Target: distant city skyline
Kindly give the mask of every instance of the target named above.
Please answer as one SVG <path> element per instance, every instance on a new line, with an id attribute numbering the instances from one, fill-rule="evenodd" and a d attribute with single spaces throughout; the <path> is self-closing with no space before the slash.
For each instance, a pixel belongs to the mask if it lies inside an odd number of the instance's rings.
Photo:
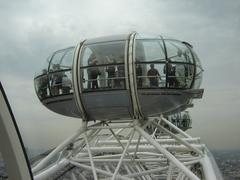
<path id="1" fill-rule="evenodd" d="M 0 29 L 0 78 L 10 102 L 26 146 L 34 148 L 52 148 L 74 132 L 82 124 L 80 119 L 61 116 L 46 109 L 39 101 L 35 93 L 33 81 L 34 74 L 40 71 L 49 55 L 56 50 L 75 45 L 83 39 L 114 34 L 127 33 L 134 31 L 152 34 L 159 34 L 171 36 L 191 43 L 199 57 L 204 69 L 202 88 L 206 89 L 202 99 L 194 102 L 194 108 L 189 109 L 193 122 L 190 134 L 201 137 L 202 141 L 207 144 L 210 149 L 240 149 L 240 130 L 240 82 L 239 73 L 240 63 L 239 59 L 240 55 L 239 45 L 240 41 L 240 1 L 215 0 L 211 1 L 191 1 L 185 0 L 181 1 L 173 0 L 168 1 L 158 0 L 130 0 L 80 1 L 76 0 L 70 1 L 45 0 L 37 1 L 23 0 L 19 1 L 0 1 L 0 18 L 1 22 Z"/>

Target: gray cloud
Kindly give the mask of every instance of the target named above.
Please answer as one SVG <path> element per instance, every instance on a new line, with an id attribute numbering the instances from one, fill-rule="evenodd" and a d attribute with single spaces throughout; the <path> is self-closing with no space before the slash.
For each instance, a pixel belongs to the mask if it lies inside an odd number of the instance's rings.
<path id="1" fill-rule="evenodd" d="M 105 35 L 129 32 L 135 30 L 140 32 L 169 35 L 192 43 L 201 60 L 205 70 L 203 84 L 205 91 L 204 98 L 196 103 L 195 108 L 191 110 L 194 120 L 192 134 L 200 135 L 211 148 L 240 148 L 240 145 L 237 140 L 239 123 L 239 105 L 240 89 L 239 70 L 240 64 L 239 60 L 240 54 L 239 48 L 240 40 L 240 16 L 239 12 L 240 6 L 240 1 L 205 1 L 182 1 L 172 0 L 168 1 L 146 0 L 128 0 L 82 1 L 74 0 L 70 1 L 64 0 L 60 2 L 56 0 L 50 1 L 45 0 L 41 1 L 18 1 L 0 2 L 0 19 L 1 23 L 0 30 L 0 78 L 5 86 L 26 143 L 33 147 L 41 144 L 48 146 L 55 144 L 71 133 L 71 129 L 81 122 L 75 119 L 62 117 L 51 112 L 41 105 L 35 94 L 33 86 L 33 75 L 39 71 L 48 55 L 58 49 L 77 44 L 82 39 Z M 69 129 L 64 131 L 61 129 L 67 122 Z M 56 122 L 60 122 L 59 127 L 55 128 Z M 48 144 L 43 140 L 49 137 Z"/>

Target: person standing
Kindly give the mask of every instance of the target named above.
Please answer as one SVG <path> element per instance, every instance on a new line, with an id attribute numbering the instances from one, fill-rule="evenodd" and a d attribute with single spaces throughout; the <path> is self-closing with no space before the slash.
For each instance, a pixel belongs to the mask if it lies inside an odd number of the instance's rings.
<path id="1" fill-rule="evenodd" d="M 158 82 L 159 78 L 161 80 L 160 74 L 159 74 L 158 70 L 154 68 L 154 64 L 151 64 L 150 67 L 150 69 L 147 73 L 148 78 L 150 82 L 150 87 L 158 87 L 159 84 L 159 80 Z"/>

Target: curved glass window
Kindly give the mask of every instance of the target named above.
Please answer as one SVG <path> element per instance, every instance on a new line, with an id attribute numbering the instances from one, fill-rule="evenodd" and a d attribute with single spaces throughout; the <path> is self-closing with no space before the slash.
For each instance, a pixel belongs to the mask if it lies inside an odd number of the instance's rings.
<path id="1" fill-rule="evenodd" d="M 125 89 L 125 78 L 124 55 L 126 43 L 125 41 L 116 41 L 114 42 L 110 42 L 91 44 L 84 46 L 81 54 L 81 70 L 83 86 L 83 91 L 90 91 L 116 89 Z"/>
<path id="2" fill-rule="evenodd" d="M 163 70 L 165 63 L 165 57 L 164 48 L 162 40 L 158 39 L 136 39 L 135 50 L 136 72 L 137 83 L 137 87 L 140 88 L 161 88 L 165 87 L 166 77 L 163 72 Z"/>
<path id="3" fill-rule="evenodd" d="M 52 97 L 53 96 L 65 94 L 69 94 L 73 92 L 72 83 L 72 72 L 68 70 L 64 70 L 66 71 L 60 71 L 49 74 L 50 89 Z"/>
<path id="4" fill-rule="evenodd" d="M 40 99 L 42 99 L 46 98 L 50 96 L 49 83 L 48 77 L 47 74 L 42 76 L 41 76 L 35 79 L 35 87 L 37 94 Z"/>
<path id="5" fill-rule="evenodd" d="M 44 99 L 48 97 L 53 96 L 67 94 L 73 93 L 72 80 L 72 71 L 70 70 L 63 70 L 61 71 L 49 73 L 48 75 L 42 75 L 36 78 L 35 77 L 34 83 L 35 81 L 35 88 L 38 95 L 40 99 Z"/>
<path id="6" fill-rule="evenodd" d="M 47 97 L 60 95 L 73 93 L 72 82 L 72 73 L 71 68 L 72 70 L 73 57 L 74 47 L 71 47 L 66 49 L 55 52 L 52 56 L 50 56 L 47 60 L 48 65 L 46 65 L 46 68 L 42 70 L 42 72 L 34 79 L 35 83 L 35 88 L 39 98 L 42 99 L 49 98 Z M 48 67 L 50 63 L 49 71 L 48 72 Z"/>
<path id="7" fill-rule="evenodd" d="M 35 89 L 39 98 L 42 99 L 43 99 L 50 96 L 50 93 L 48 83 L 48 67 L 52 56 L 49 56 L 46 61 L 43 67 L 44 67 L 41 71 L 41 72 L 37 74 L 35 80 L 34 78 L 34 83 Z"/>
<path id="8" fill-rule="evenodd" d="M 58 51 L 53 55 L 51 62 L 49 73 L 49 82 L 51 95 L 54 96 L 65 94 L 69 94 L 73 92 L 72 83 L 72 73 L 71 68 L 72 70 L 73 57 L 74 47 L 71 47 L 66 49 Z"/>
<path id="9" fill-rule="evenodd" d="M 196 71 L 195 80 L 193 88 L 196 89 L 200 88 L 200 86 L 202 82 L 202 73 L 203 71 L 201 67 L 197 66 L 196 67 Z"/>
<path id="10" fill-rule="evenodd" d="M 192 53 L 193 53 L 196 64 L 196 69 L 195 80 L 193 88 L 197 89 L 201 87 L 200 86 L 202 82 L 202 74 L 203 70 L 199 59 L 195 52 L 193 50 Z"/>
<path id="11" fill-rule="evenodd" d="M 73 58 L 74 48 L 71 48 L 67 50 L 63 56 L 60 62 L 60 65 L 61 69 L 72 69 Z"/>
<path id="12" fill-rule="evenodd" d="M 192 56 L 191 50 L 187 46 L 181 42 L 171 40 L 167 40 L 166 46 L 168 54 L 168 62 L 165 57 L 166 57 L 163 42 L 161 39 L 155 39 L 147 40 L 139 39 L 136 40 L 135 53 L 136 69 L 137 83 L 138 88 L 165 88 L 182 89 L 191 88 L 193 80 L 194 74 L 194 62 Z"/>
<path id="13" fill-rule="evenodd" d="M 136 40 L 135 52 L 135 56 L 136 62 L 146 62 L 159 61 L 163 61 L 165 60 L 165 56 L 163 43 L 162 40 Z"/>
<path id="14" fill-rule="evenodd" d="M 171 40 L 165 40 L 166 47 L 167 51 L 168 60 L 172 62 L 180 62 L 189 63 L 193 63 L 193 58 L 190 49 L 183 43 L 179 41 Z"/>
<path id="15" fill-rule="evenodd" d="M 49 71 L 52 72 L 61 70 L 70 69 L 72 68 L 73 58 L 73 54 L 74 48 L 72 47 L 70 48 L 69 48 L 62 50 L 58 51 L 55 53 L 54 54 L 51 60 L 50 68 Z"/>
<path id="16" fill-rule="evenodd" d="M 136 63 L 136 69 L 137 83 L 137 87 L 140 88 L 164 88 L 165 86 L 166 81 L 166 77 L 163 70 L 165 64 L 163 63 L 146 63 L 142 64 L 138 63 L 137 65 Z"/>
<path id="17" fill-rule="evenodd" d="M 42 67 L 40 72 L 36 73 L 35 76 L 36 77 L 43 75 L 46 75 L 48 73 L 48 69 L 52 55 L 50 56 L 49 56 Z"/>
<path id="18" fill-rule="evenodd" d="M 60 62 L 62 58 L 65 53 L 65 51 L 58 51 L 60 52 L 56 52 L 53 56 L 51 60 L 50 68 L 49 71 L 51 72 L 55 71 L 59 71 L 61 69 L 60 66 Z"/>
<path id="19" fill-rule="evenodd" d="M 192 50 L 192 54 L 193 54 L 195 60 L 196 66 L 202 67 L 201 63 L 196 53 Z"/>
<path id="20" fill-rule="evenodd" d="M 170 88 L 190 88 L 193 80 L 194 72 L 194 65 L 182 63 L 168 63 L 168 76 L 167 87 Z"/>

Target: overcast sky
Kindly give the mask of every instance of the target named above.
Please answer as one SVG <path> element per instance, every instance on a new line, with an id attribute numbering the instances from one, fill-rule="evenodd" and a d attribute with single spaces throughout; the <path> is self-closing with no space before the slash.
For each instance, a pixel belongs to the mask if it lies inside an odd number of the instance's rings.
<path id="1" fill-rule="evenodd" d="M 174 0 L 90 0 L 86 1 L 80 0 L 42 0 L 38 1 L 24 0 L 16 1 L 0 1 L 0 78 L 11 104 L 26 145 L 34 148 L 53 147 L 73 132 L 80 124 L 80 120 L 61 116 L 49 111 L 40 103 L 35 94 L 33 83 L 34 74 L 40 70 L 49 54 L 56 50 L 77 44 L 82 39 L 112 34 L 127 33 L 134 30 L 140 32 L 166 35 L 190 42 L 199 56 L 205 71 L 202 86 L 205 90 L 203 99 L 195 101 L 195 106 L 190 110 L 193 120 L 193 128 L 190 133 L 201 138 L 211 149 L 240 149 L 240 80 L 239 76 L 240 62 L 240 1 L 230 0 L 223 1 L 219 0 L 206 1 Z"/>

